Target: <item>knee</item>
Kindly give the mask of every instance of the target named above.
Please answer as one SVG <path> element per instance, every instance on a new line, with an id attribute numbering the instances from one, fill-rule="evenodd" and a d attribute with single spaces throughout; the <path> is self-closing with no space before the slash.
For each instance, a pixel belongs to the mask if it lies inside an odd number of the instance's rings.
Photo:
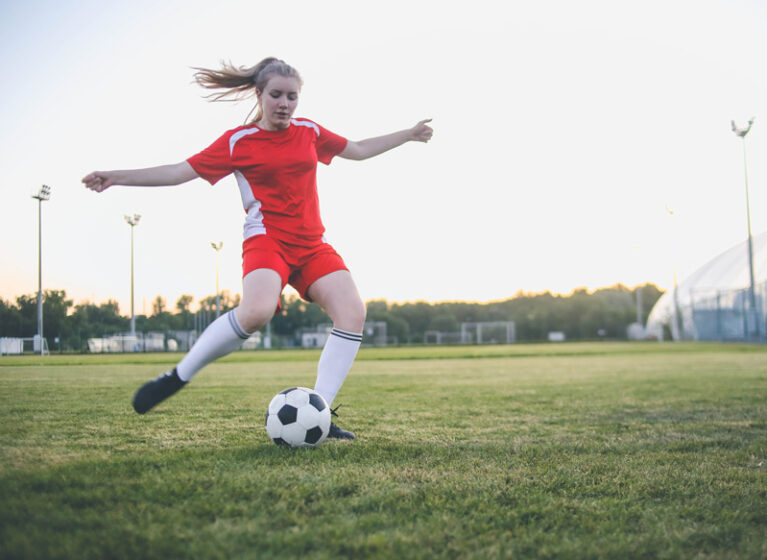
<path id="1" fill-rule="evenodd" d="M 236 316 L 241 328 L 248 333 L 254 333 L 266 325 L 274 315 L 275 309 L 268 309 L 262 306 L 253 306 L 239 305 L 236 310 Z"/>
<path id="2" fill-rule="evenodd" d="M 363 329 L 366 318 L 366 307 L 360 298 L 356 300 L 348 303 L 341 311 L 338 318 L 334 322 L 335 326 L 339 328 L 350 332 L 361 333 Z"/>

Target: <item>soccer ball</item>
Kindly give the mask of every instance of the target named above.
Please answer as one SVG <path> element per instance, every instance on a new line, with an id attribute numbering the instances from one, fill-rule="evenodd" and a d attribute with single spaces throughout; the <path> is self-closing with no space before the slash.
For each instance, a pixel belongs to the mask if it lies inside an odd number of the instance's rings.
<path id="1" fill-rule="evenodd" d="M 295 387 L 283 391 L 274 396 L 268 406 L 266 417 L 266 431 L 270 438 L 278 445 L 286 445 L 292 447 L 315 447 L 324 441 L 328 434 L 331 421 L 330 409 L 325 400 L 320 394 L 311 389 L 300 387 Z"/>

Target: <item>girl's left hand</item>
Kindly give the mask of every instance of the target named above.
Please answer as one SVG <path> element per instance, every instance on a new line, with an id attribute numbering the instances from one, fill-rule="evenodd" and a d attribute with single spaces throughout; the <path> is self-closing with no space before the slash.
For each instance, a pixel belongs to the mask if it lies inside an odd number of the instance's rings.
<path id="1" fill-rule="evenodd" d="M 432 119 L 426 119 L 421 121 L 410 130 L 411 136 L 411 140 L 416 141 L 424 142 L 428 142 L 431 138 L 433 134 L 433 130 L 427 123 L 431 122 Z"/>

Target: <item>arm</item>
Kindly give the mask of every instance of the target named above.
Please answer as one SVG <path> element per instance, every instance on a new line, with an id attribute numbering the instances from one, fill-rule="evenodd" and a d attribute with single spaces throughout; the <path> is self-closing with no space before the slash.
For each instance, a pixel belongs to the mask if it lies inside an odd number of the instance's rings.
<path id="1" fill-rule="evenodd" d="M 97 192 L 101 192 L 113 185 L 136 186 L 164 186 L 177 185 L 200 177 L 186 160 L 179 163 L 149 168 L 129 170 L 95 171 L 86 176 L 82 180 L 86 187 Z"/>
<path id="2" fill-rule="evenodd" d="M 382 136 L 359 141 L 348 141 L 346 148 L 338 155 L 343 158 L 354 160 L 361 160 L 376 156 L 410 141 L 428 142 L 431 138 L 434 130 L 426 124 L 432 120 L 427 119 L 420 122 L 412 128 L 396 132 Z"/>

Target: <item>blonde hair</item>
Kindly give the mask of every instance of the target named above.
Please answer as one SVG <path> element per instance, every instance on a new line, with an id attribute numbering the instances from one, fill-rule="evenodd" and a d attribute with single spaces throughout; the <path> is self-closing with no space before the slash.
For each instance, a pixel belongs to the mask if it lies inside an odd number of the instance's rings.
<path id="1" fill-rule="evenodd" d="M 230 62 L 221 62 L 221 69 L 194 68 L 195 72 L 194 77 L 195 82 L 203 88 L 215 90 L 223 90 L 205 96 L 212 101 L 239 101 L 256 94 L 261 93 L 272 76 L 276 75 L 297 78 L 300 88 L 304 83 L 296 69 L 281 60 L 274 57 L 267 57 L 254 66 L 250 67 L 236 67 Z M 256 110 L 255 116 L 251 122 L 259 121 L 264 116 L 259 102 L 249 113 L 248 118 Z"/>

